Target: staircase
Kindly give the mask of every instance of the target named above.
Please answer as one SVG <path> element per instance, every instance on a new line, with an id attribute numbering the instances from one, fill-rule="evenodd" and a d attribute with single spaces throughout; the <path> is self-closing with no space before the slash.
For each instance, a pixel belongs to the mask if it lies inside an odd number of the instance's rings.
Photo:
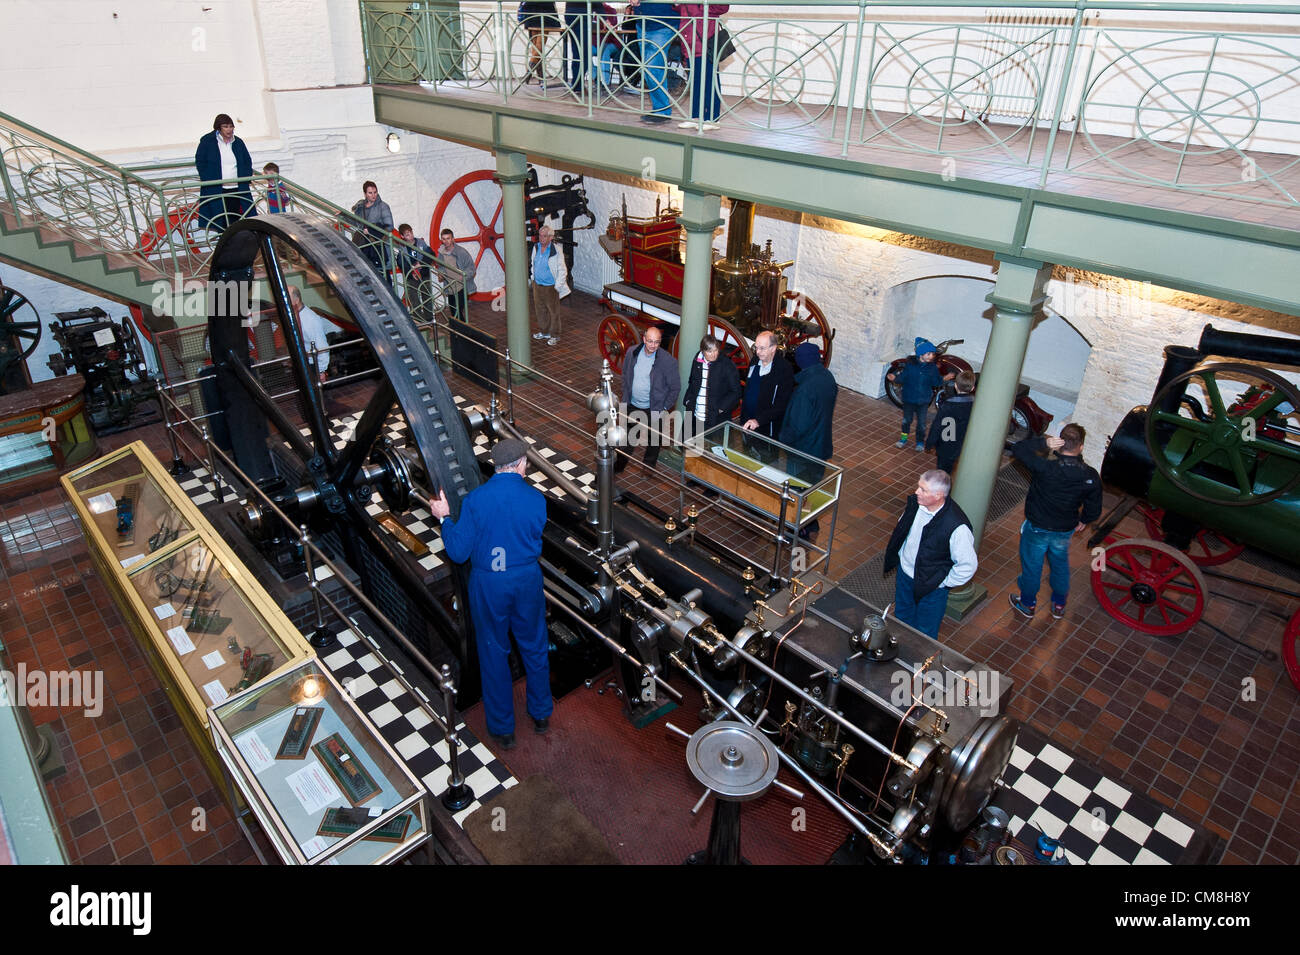
<path id="1" fill-rule="evenodd" d="M 0 259 L 32 272 L 131 305 L 150 307 L 172 314 L 179 326 L 196 324 L 205 318 L 202 296 L 215 240 L 193 214 L 202 183 L 188 163 L 130 167 L 118 166 L 0 112 Z M 348 238 L 362 244 L 375 243 L 359 218 L 293 182 L 277 178 L 291 195 L 293 211 L 322 219 Z M 342 311 L 321 277 L 291 260 L 281 266 L 298 276 L 306 305 L 329 312 Z M 266 215 L 266 192 L 270 182 L 264 177 L 222 181 L 249 185 L 254 201 L 254 214 Z M 378 241 L 386 247 L 386 261 L 400 261 L 400 253 L 413 247 L 392 235 Z M 458 277 L 456 270 L 434 263 L 444 279 Z"/>

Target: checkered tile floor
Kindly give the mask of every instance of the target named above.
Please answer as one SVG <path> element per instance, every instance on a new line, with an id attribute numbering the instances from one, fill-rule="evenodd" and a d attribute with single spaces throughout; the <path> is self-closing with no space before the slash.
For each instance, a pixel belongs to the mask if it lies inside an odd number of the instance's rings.
<path id="1" fill-rule="evenodd" d="M 994 802 L 1011 813 L 1010 834 L 1032 844 L 1038 831 L 1059 839 L 1071 864 L 1168 864 L 1205 860 L 1188 858 L 1207 839 L 1142 795 L 1135 794 L 1082 763 L 1024 727 L 1004 778 L 1007 787 Z M 387 670 L 399 668 L 385 658 L 371 639 L 347 629 L 339 634 L 340 646 L 321 661 L 348 687 L 354 698 L 436 799 L 448 788 L 447 747 L 436 725 Z M 476 797 L 474 803 L 454 816 L 459 824 L 483 802 L 518 782 L 462 722 L 461 767 Z M 442 565 L 442 542 L 428 511 L 418 507 L 399 517 L 410 532 L 430 547 L 430 553 L 418 561 L 427 571 Z M 207 470 L 199 467 L 179 481 L 197 506 L 215 500 L 215 484 Z M 590 470 L 539 445 L 538 451 L 578 484 L 590 488 L 596 479 Z M 351 437 L 361 414 L 352 414 L 332 421 L 330 430 L 335 448 L 342 448 Z M 405 421 L 396 413 L 387 422 L 385 435 L 399 447 L 405 440 Z M 528 476 L 542 492 L 562 497 L 562 491 L 542 473 L 533 470 Z M 490 446 L 486 436 L 475 437 L 475 454 L 484 458 Z M 386 509 L 377 494 L 367 509 L 373 515 Z M 317 567 L 318 579 L 325 579 L 333 573 L 326 567 Z M 456 395 L 458 408 L 469 403 Z"/>
<path id="2" fill-rule="evenodd" d="M 1032 846 L 1040 833 L 1059 840 L 1071 864 L 1146 864 L 1169 865 L 1207 861 L 1198 855 L 1208 849 L 1207 836 L 1182 822 L 1145 796 L 1132 792 L 1074 758 L 1039 735 L 1023 727 L 1003 780 L 1010 790 L 1004 790 L 994 801 L 1011 815 L 1010 835 Z"/>

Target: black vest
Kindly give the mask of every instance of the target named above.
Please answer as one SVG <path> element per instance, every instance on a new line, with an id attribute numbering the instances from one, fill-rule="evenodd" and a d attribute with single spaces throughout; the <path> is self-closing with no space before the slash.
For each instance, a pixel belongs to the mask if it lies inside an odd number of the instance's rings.
<path id="1" fill-rule="evenodd" d="M 970 522 L 959 506 L 949 497 L 938 513 L 934 515 L 923 530 L 915 564 L 913 592 L 918 600 L 937 589 L 954 565 L 950 552 L 950 537 L 959 526 L 970 526 Z M 909 496 L 905 512 L 895 528 L 888 544 L 883 570 L 884 575 L 899 565 L 899 555 L 909 533 L 919 508 L 919 502 L 914 494 Z"/>

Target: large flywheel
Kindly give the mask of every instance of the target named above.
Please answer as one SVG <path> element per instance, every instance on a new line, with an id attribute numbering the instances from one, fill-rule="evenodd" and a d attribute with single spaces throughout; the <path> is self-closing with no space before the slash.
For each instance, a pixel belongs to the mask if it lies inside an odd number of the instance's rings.
<path id="1" fill-rule="evenodd" d="M 503 285 L 505 270 L 504 253 L 503 196 L 492 170 L 479 170 L 460 177 L 450 184 L 439 200 L 431 218 L 429 244 L 437 249 L 442 228 L 452 228 L 457 244 L 464 246 L 473 256 L 476 269 L 482 269 L 485 257 L 499 266 Z M 487 289 L 475 292 L 471 298 L 477 301 L 491 301 L 494 293 Z M 490 272 L 477 279 L 477 284 L 483 284 L 492 276 Z"/>
<path id="2" fill-rule="evenodd" d="M 412 489 L 434 495 L 444 489 L 455 517 L 465 495 L 483 481 L 467 429 L 438 366 L 403 305 L 360 252 L 327 223 L 293 213 L 242 220 L 224 232 L 213 254 L 208 325 L 210 345 L 235 463 L 297 521 L 336 535 L 348 563 L 361 574 L 363 585 L 387 615 L 394 605 L 403 619 L 391 618 L 414 640 L 432 624 L 460 661 L 460 689 L 471 699 L 477 692 L 477 662 L 466 614 L 455 615 L 431 596 L 410 554 L 377 521 L 371 500 L 376 490 L 389 510 L 400 513 L 413 502 Z M 302 343 L 301 327 L 289 307 L 284 255 L 295 257 L 300 267 L 319 274 L 367 342 L 383 375 L 350 434 L 331 435 L 318 381 Z M 262 314 L 286 329 L 284 338 L 306 434 L 275 401 L 250 369 L 246 305 L 261 298 L 273 302 L 273 315 Z M 405 448 L 394 447 L 389 438 L 390 415 L 395 411 L 406 420 Z M 394 583 L 415 609 L 384 602 Z M 273 429 L 289 448 L 268 440 Z M 455 577 L 463 607 L 463 579 Z M 242 290 L 267 289 L 268 295 Z"/>
<path id="3" fill-rule="evenodd" d="M 9 369 L 29 357 L 35 350 L 41 338 L 41 321 L 35 309 L 22 293 L 0 284 L 0 394 L 5 393 L 5 383 Z"/>

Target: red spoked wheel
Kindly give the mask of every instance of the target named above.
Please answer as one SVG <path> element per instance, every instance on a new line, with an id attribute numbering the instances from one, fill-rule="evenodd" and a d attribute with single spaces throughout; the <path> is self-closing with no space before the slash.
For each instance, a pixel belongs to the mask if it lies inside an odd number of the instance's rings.
<path id="1" fill-rule="evenodd" d="M 502 223 L 503 197 L 492 170 L 477 170 L 455 180 L 440 197 L 432 216 L 428 241 L 431 247 L 437 248 L 445 219 L 449 228 L 463 227 L 467 213 L 471 223 L 469 232 L 456 232 L 455 242 L 467 246 L 473 255 L 476 270 L 481 269 L 483 260 L 488 254 L 500 267 L 503 285 L 505 272 Z M 479 290 L 469 297 L 476 301 L 491 301 L 495 293 L 490 290 Z"/>
<path id="2" fill-rule="evenodd" d="M 1203 528 L 1196 533 L 1186 553 L 1200 567 L 1214 566 L 1226 563 L 1234 559 L 1244 551 L 1244 545 L 1208 529 Z M 1147 532 L 1153 540 L 1164 541 L 1162 522 L 1165 513 L 1163 509 L 1139 504 L 1139 510 L 1143 517 Z"/>
<path id="3" fill-rule="evenodd" d="M 1208 588 L 1200 571 L 1188 555 L 1166 544 L 1148 539 L 1123 539 L 1109 544 L 1094 561 L 1091 577 L 1092 590 L 1105 611 L 1115 619 L 1143 633 L 1160 636 L 1178 636 L 1189 630 L 1203 615 Z"/>
<path id="4" fill-rule="evenodd" d="M 732 360 L 736 366 L 741 380 L 745 380 L 749 366 L 752 360 L 752 350 L 746 338 L 729 321 L 710 315 L 707 322 L 708 333 L 720 342 L 721 352 Z"/>
<path id="5" fill-rule="evenodd" d="M 819 306 L 809 297 L 802 293 L 787 291 L 784 296 L 787 306 L 782 318 L 785 332 L 784 339 L 781 343 L 784 348 L 792 350 L 806 341 L 811 341 L 821 348 L 823 365 L 829 365 L 832 348 L 832 341 L 835 333 Z M 817 331 L 813 330 L 812 325 L 817 326 Z"/>
<path id="6" fill-rule="evenodd" d="M 598 345 L 603 358 L 609 362 L 612 371 L 617 374 L 621 374 L 622 361 L 629 351 L 637 346 L 641 338 L 640 332 L 629 318 L 616 314 L 609 314 L 601 322 L 598 328 Z"/>
<path id="7" fill-rule="evenodd" d="M 1300 690 L 1300 610 L 1297 610 L 1288 623 L 1283 639 L 1282 656 L 1289 677 L 1298 690 Z"/>
<path id="8" fill-rule="evenodd" d="M 180 206 L 167 216 L 156 219 L 150 229 L 140 234 L 138 248 L 141 255 L 147 257 L 157 251 L 165 250 L 167 237 L 173 232 L 177 233 L 190 254 L 197 256 L 201 254 L 201 250 L 193 234 L 198 227 L 196 216 L 197 205 Z"/>

